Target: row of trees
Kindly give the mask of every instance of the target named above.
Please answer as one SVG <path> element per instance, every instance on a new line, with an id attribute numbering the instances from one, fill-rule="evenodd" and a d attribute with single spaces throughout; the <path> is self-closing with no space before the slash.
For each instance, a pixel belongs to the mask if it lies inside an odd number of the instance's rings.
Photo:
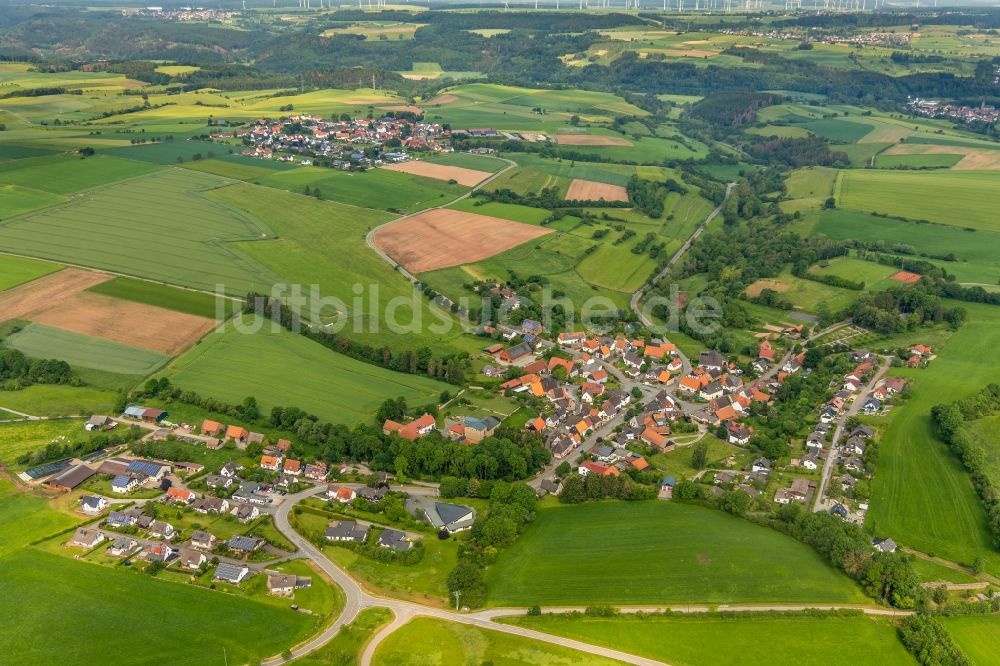
<path id="1" fill-rule="evenodd" d="M 53 359 L 37 359 L 29 358 L 20 351 L 9 347 L 0 347 L 0 381 L 6 390 L 15 390 L 34 384 L 69 384 L 78 385 L 83 382 L 73 373 L 68 363 L 64 361 Z"/>

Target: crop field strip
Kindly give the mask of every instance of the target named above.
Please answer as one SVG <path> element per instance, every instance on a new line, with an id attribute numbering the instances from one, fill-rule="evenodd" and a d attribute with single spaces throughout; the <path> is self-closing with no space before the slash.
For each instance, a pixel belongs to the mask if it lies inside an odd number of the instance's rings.
<path id="1" fill-rule="evenodd" d="M 149 374 L 163 365 L 170 359 L 169 355 L 143 349 L 99 338 L 36 323 L 33 323 L 2 341 L 4 345 L 18 350 L 32 358 L 54 358 L 68 362 L 72 366 L 77 366 L 121 374 L 141 376 Z"/>

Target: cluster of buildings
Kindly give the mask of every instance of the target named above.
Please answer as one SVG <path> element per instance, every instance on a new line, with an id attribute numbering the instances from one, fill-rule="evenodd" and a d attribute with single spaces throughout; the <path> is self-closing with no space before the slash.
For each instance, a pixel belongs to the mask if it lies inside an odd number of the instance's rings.
<path id="1" fill-rule="evenodd" d="M 121 16 L 155 18 L 165 20 L 182 22 L 193 21 L 227 21 L 239 16 L 239 12 L 215 9 L 208 9 L 201 7 L 182 7 L 175 9 L 165 9 L 161 6 L 149 6 L 139 9 L 121 9 Z"/>
<path id="2" fill-rule="evenodd" d="M 816 31 L 786 30 L 721 29 L 720 34 L 739 36 L 750 36 L 782 41 L 801 41 L 811 43 L 858 45 L 862 46 L 903 47 L 910 45 L 911 37 L 910 32 L 859 32 L 848 34 L 819 33 Z"/>
<path id="3" fill-rule="evenodd" d="M 328 159 L 332 167 L 344 169 L 365 168 L 407 161 L 412 158 L 405 150 L 450 152 L 450 130 L 446 130 L 439 124 L 385 116 L 377 119 L 357 118 L 346 120 L 326 120 L 314 114 L 299 114 L 277 120 L 260 118 L 248 127 L 231 132 L 214 133 L 211 137 L 223 139 L 233 137 L 241 139 L 246 147 L 242 152 L 244 156 L 285 161 L 295 161 L 308 166 L 317 158 Z"/>
<path id="4" fill-rule="evenodd" d="M 961 123 L 974 123 L 995 124 L 1000 116 L 1000 111 L 994 106 L 983 104 L 979 106 L 960 105 L 919 98 L 910 97 L 905 108 L 914 115 L 936 118 L 942 118 Z"/>

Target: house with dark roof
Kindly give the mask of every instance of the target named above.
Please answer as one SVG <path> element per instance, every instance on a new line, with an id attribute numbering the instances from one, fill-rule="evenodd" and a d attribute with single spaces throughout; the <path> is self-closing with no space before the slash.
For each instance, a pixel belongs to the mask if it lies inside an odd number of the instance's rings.
<path id="1" fill-rule="evenodd" d="M 475 510 L 467 506 L 434 501 L 433 505 L 425 507 L 424 513 L 429 522 L 437 529 L 444 529 L 450 534 L 470 529 L 474 522 L 476 515 Z"/>
<path id="2" fill-rule="evenodd" d="M 336 521 L 331 523 L 326 529 L 324 535 L 328 541 L 345 542 L 364 543 L 367 538 L 369 530 L 369 526 L 360 524 L 352 520 L 350 521 Z"/>
<path id="3" fill-rule="evenodd" d="M 240 553 L 249 553 L 257 550 L 263 546 L 266 542 L 263 538 L 243 535 L 235 535 L 229 539 L 226 545 L 231 550 Z"/>
<path id="4" fill-rule="evenodd" d="M 82 510 L 86 513 L 92 515 L 98 514 L 105 509 L 108 505 L 107 499 L 101 496 L 83 496 L 80 501 Z"/>
<path id="5" fill-rule="evenodd" d="M 406 534 L 397 530 L 385 528 L 379 536 L 377 543 L 380 547 L 386 548 L 397 551 L 405 551 L 410 550 L 413 546 L 413 542 L 409 540 Z"/>
<path id="6" fill-rule="evenodd" d="M 107 553 L 112 556 L 119 557 L 130 554 L 138 548 L 138 542 L 133 538 L 127 535 L 123 535 L 115 538 L 108 548 Z"/>
<path id="7" fill-rule="evenodd" d="M 201 567 L 208 561 L 208 557 L 203 553 L 197 550 L 181 548 L 178 552 L 178 560 L 181 567 L 194 570 Z"/>
<path id="8" fill-rule="evenodd" d="M 192 533 L 191 540 L 191 545 L 195 548 L 206 550 L 211 550 L 215 546 L 217 539 L 214 535 L 206 531 L 197 530 Z"/>

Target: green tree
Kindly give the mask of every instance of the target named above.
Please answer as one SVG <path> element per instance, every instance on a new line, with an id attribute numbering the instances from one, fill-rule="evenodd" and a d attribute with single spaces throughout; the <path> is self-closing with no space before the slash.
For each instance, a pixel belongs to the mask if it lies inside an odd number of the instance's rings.
<path id="1" fill-rule="evenodd" d="M 697 441 L 692 447 L 691 465 L 694 469 L 699 470 L 703 469 L 707 466 L 708 448 L 708 442 L 704 439 Z"/>

